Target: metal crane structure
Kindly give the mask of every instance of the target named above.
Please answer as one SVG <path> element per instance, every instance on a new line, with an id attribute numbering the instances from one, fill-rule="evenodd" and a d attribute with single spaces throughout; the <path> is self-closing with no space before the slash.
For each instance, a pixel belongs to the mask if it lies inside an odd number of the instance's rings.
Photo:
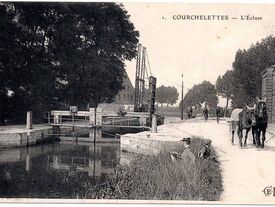
<path id="1" fill-rule="evenodd" d="M 150 114 L 154 113 L 155 109 L 155 98 L 156 82 L 156 78 L 152 76 L 148 56 L 146 49 L 146 47 L 143 47 L 140 43 L 138 46 L 137 60 L 136 63 L 136 70 L 135 83 L 134 110 L 136 112 L 143 112 L 147 111 L 151 113 Z M 145 85 L 146 81 L 149 83 L 149 87 L 147 91 L 145 89 L 146 83 Z M 149 70 L 149 76 L 148 74 L 147 65 Z M 145 73 L 146 74 L 146 80 L 145 78 Z"/>

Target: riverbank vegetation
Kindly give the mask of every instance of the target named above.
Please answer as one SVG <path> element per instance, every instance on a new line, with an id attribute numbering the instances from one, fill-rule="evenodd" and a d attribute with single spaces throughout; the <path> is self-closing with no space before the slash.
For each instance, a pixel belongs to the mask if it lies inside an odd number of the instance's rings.
<path id="1" fill-rule="evenodd" d="M 81 188 L 74 192 L 74 197 L 78 198 L 95 199 L 124 199 L 163 200 L 203 200 L 214 201 L 219 200 L 222 192 L 222 185 L 221 170 L 218 162 L 215 162 L 215 159 L 197 159 L 194 165 L 187 162 L 172 163 L 169 152 L 161 152 L 158 156 L 138 156 L 128 165 L 118 165 L 114 173 L 107 177 L 105 183 L 97 185 L 87 182 L 83 184 Z M 207 141 L 199 138 L 193 138 L 191 145 L 191 150 L 196 155 L 201 147 L 206 142 Z M 180 145 L 170 150 L 182 151 L 183 146 Z M 212 147 L 212 155 L 216 156 L 216 153 Z"/>

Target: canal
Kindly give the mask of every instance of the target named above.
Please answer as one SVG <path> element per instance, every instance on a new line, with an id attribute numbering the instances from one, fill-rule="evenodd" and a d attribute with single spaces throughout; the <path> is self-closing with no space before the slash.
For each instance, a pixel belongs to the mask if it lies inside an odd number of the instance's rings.
<path id="1" fill-rule="evenodd" d="M 102 183 L 107 175 L 113 172 L 115 167 L 120 161 L 120 143 L 99 143 L 95 145 L 92 143 L 60 143 L 56 142 L 54 143 L 20 148 L 0 149 L 0 198 L 75 198 L 79 191 L 87 182 L 92 183 Z"/>

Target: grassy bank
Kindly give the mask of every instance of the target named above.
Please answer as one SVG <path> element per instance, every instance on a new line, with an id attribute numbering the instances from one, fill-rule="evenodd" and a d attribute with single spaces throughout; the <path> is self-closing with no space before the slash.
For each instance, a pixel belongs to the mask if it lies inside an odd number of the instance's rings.
<path id="1" fill-rule="evenodd" d="M 121 199 L 143 199 L 174 200 L 207 200 L 212 201 L 219 200 L 222 190 L 222 182 L 220 166 L 211 159 L 197 159 L 194 165 L 186 162 L 172 163 L 168 152 L 163 152 L 157 156 L 143 156 L 139 155 L 129 166 L 117 166 L 114 174 L 108 176 L 105 183 L 100 185 L 94 185 L 87 183 L 75 193 L 75 196 L 79 198 L 88 198 Z M 199 138 L 192 139 L 191 150 L 196 155 L 201 146 L 206 141 Z M 180 145 L 175 148 L 170 150 L 181 152 L 183 147 L 184 146 Z M 215 155 L 215 152 L 212 148 L 212 154 Z"/>

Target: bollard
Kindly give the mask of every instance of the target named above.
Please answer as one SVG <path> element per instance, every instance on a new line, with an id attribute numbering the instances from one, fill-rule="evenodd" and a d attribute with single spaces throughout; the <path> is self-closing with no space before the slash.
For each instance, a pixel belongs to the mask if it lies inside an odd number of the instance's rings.
<path id="1" fill-rule="evenodd" d="M 153 114 L 152 117 L 152 121 L 151 132 L 153 133 L 157 133 L 157 115 Z"/>
<path id="2" fill-rule="evenodd" d="M 59 115 L 58 114 L 54 114 L 54 124 L 59 124 Z"/>
<path id="3" fill-rule="evenodd" d="M 26 123 L 27 121 L 26 125 L 26 129 L 32 129 L 33 128 L 32 123 L 32 113 L 33 112 L 29 111 L 27 113 L 27 119 Z"/>
<path id="4" fill-rule="evenodd" d="M 96 109 L 92 108 L 89 108 L 89 121 L 90 125 L 95 125 L 94 122 L 94 110 Z"/>

